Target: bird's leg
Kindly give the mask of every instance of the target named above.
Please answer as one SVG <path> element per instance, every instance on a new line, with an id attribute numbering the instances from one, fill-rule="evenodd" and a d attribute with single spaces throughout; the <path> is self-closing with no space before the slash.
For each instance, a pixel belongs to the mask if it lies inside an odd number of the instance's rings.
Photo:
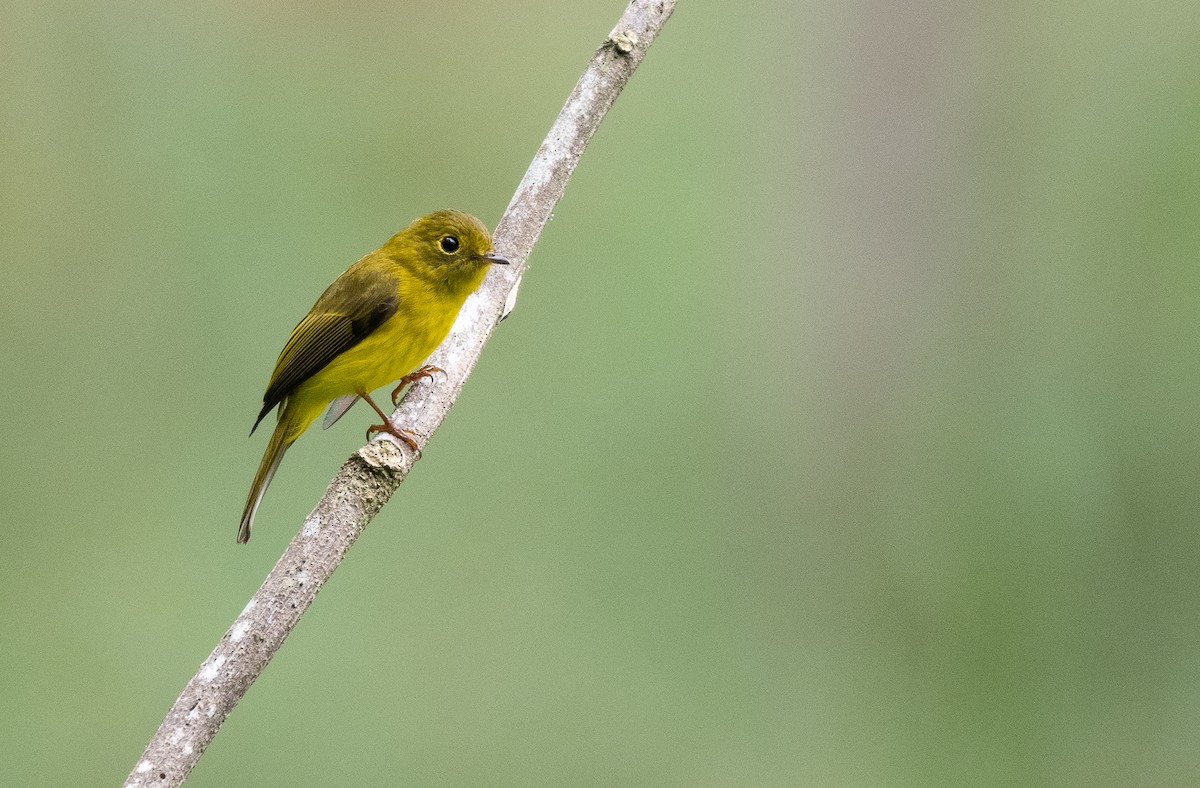
<path id="1" fill-rule="evenodd" d="M 391 397 L 394 406 L 398 404 L 400 392 L 404 389 L 404 387 L 419 380 L 423 377 L 428 377 L 432 379 L 434 373 L 439 373 L 446 374 L 444 370 L 439 367 L 431 365 L 425 365 L 401 378 L 397 386 L 392 392 Z"/>
<path id="2" fill-rule="evenodd" d="M 371 439 L 372 435 L 381 432 L 386 432 L 401 441 L 416 453 L 418 460 L 421 456 L 421 452 L 415 440 L 415 434 L 410 431 L 394 426 L 387 415 L 376 405 L 368 394 L 364 392 L 358 392 L 359 396 L 369 404 L 382 419 L 384 423 L 368 427 L 366 435 L 367 440 Z"/>

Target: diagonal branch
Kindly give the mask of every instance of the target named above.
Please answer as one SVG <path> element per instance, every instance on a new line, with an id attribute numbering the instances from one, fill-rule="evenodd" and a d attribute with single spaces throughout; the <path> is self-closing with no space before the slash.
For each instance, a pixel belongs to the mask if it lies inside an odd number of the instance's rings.
<path id="1" fill-rule="evenodd" d="M 259 676 L 366 525 L 393 494 L 413 466 L 414 457 L 385 433 L 354 454 L 344 465 L 258 591 L 184 689 L 127 779 L 126 786 L 178 786 L 184 781 L 230 712 Z M 633 0 L 604 44 L 597 50 L 529 167 L 494 234 L 494 248 L 511 261 L 512 266 L 493 266 L 481 289 L 468 299 L 449 337 L 428 360 L 446 371 L 446 377 L 416 384 L 402 400 L 393 420 L 414 432 L 421 448 L 446 416 L 497 323 L 512 310 L 525 262 L 591 137 L 673 10 L 676 0 Z"/>

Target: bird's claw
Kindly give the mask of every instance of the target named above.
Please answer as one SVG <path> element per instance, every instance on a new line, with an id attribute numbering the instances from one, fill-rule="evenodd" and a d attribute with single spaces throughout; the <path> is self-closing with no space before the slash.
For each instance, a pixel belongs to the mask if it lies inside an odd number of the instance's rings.
<path id="1" fill-rule="evenodd" d="M 415 452 L 417 459 L 421 459 L 422 453 L 415 439 L 416 435 L 411 431 L 395 427 L 389 423 L 373 425 L 367 428 L 366 438 L 369 442 L 373 435 L 380 433 L 386 433 L 396 438 L 402 442 Z"/>
<path id="2" fill-rule="evenodd" d="M 426 365 L 402 377 L 396 387 L 391 394 L 393 406 L 398 405 L 400 393 L 407 385 L 414 383 L 424 377 L 428 377 L 432 379 L 435 373 L 441 373 L 445 375 L 445 370 L 433 365 Z"/>

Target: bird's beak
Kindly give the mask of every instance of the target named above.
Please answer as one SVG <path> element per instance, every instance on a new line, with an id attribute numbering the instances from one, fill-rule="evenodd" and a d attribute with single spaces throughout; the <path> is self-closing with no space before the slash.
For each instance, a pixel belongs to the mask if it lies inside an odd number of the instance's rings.
<path id="1" fill-rule="evenodd" d="M 489 252 L 482 255 L 483 259 L 490 261 L 491 263 L 507 265 L 510 264 L 510 261 L 494 252 Z"/>

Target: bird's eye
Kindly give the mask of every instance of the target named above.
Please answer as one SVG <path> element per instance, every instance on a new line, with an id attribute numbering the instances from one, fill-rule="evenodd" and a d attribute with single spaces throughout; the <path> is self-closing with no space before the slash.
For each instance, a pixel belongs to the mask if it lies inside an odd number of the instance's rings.
<path id="1" fill-rule="evenodd" d="M 458 251 L 460 244 L 459 240 L 456 236 L 450 235 L 446 235 L 441 238 L 439 244 L 442 251 L 448 254 L 452 254 Z"/>

